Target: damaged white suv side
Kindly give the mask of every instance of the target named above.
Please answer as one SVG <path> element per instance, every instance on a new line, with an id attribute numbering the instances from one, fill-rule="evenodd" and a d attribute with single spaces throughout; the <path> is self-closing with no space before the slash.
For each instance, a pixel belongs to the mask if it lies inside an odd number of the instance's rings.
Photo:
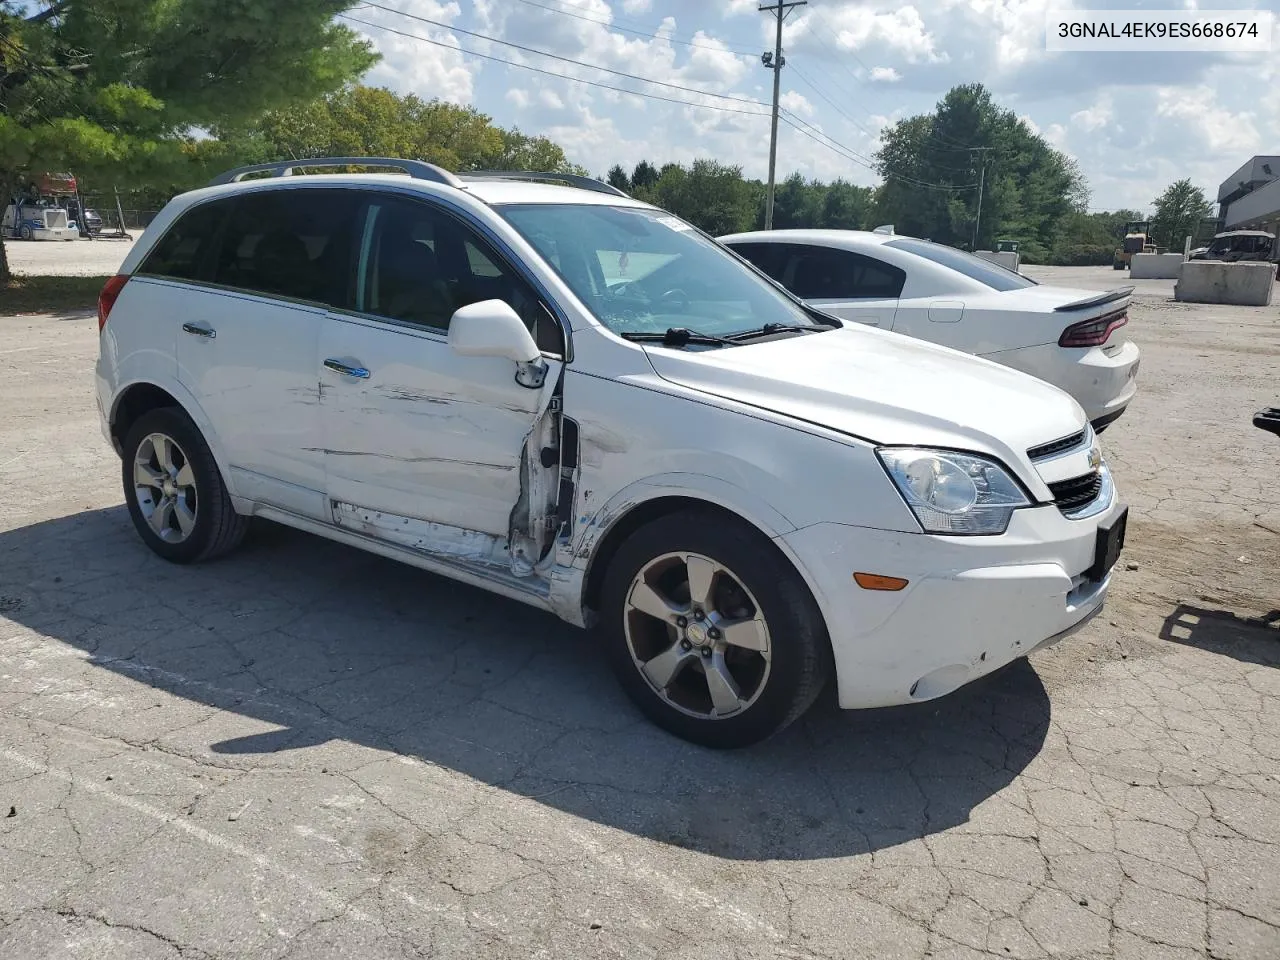
<path id="1" fill-rule="evenodd" d="M 293 176 L 290 163 L 243 169 L 171 201 L 101 294 L 97 395 L 105 433 L 121 456 L 125 500 L 142 539 L 163 558 L 183 563 L 212 558 L 236 546 L 250 517 L 264 517 L 399 560 L 550 611 L 576 626 L 597 625 L 624 688 L 650 718 L 675 734 L 712 746 L 744 746 L 776 732 L 804 712 L 834 672 L 841 706 L 856 709 L 937 698 L 1073 630 L 1101 608 L 1124 537 L 1126 515 L 1081 407 L 1054 387 L 999 365 L 889 332 L 842 324 L 808 308 L 688 223 L 584 177 L 488 173 L 456 176 L 417 161 L 336 158 L 304 166 L 389 166 L 409 173 Z"/>

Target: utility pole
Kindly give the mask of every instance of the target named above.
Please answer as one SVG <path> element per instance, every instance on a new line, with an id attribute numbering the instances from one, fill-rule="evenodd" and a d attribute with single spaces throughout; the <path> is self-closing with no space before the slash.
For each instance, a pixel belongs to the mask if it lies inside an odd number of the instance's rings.
<path id="1" fill-rule="evenodd" d="M 985 155 L 993 148 L 987 147 L 970 148 L 970 152 L 979 154 L 980 172 L 979 190 L 973 235 L 972 250 L 977 250 L 985 181 L 985 171 L 986 159 Z"/>
<path id="2" fill-rule="evenodd" d="M 771 131 L 767 195 L 764 226 L 766 230 L 772 229 L 776 182 L 776 159 L 779 111 L 780 73 L 785 61 L 782 52 L 782 33 L 783 23 L 791 9 L 806 5 L 809 0 L 792 0 L 788 2 L 777 0 L 776 4 L 758 7 L 759 12 L 769 12 L 774 14 L 776 18 L 775 48 L 772 52 L 766 51 L 761 59 L 764 66 L 773 71 L 773 86 Z"/>

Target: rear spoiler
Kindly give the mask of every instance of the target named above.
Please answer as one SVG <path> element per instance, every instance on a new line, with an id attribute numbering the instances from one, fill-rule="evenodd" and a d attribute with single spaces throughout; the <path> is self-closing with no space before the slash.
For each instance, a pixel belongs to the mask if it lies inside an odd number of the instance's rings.
<path id="1" fill-rule="evenodd" d="M 1094 296 L 1074 301 L 1055 307 L 1055 312 L 1062 312 L 1083 309 L 1098 306 L 1129 297 L 1135 288 L 1131 285 L 1100 293 Z"/>

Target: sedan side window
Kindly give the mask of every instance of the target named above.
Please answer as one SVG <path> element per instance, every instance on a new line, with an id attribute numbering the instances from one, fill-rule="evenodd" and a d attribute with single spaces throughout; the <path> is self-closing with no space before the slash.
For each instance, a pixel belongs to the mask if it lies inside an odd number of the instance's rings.
<path id="1" fill-rule="evenodd" d="M 787 268 L 788 280 L 787 284 L 795 294 L 803 299 L 892 299 L 900 296 L 906 280 L 905 272 L 899 268 L 870 257 L 844 250 L 812 246 L 793 245 L 791 258 Z"/>
<path id="2" fill-rule="evenodd" d="M 780 244 L 747 242 L 730 244 L 730 248 L 777 282 L 782 283 L 787 262 L 787 247 Z"/>
<path id="3" fill-rule="evenodd" d="M 453 313 L 464 306 L 493 298 L 505 301 L 522 317 L 542 351 L 561 354 L 565 345 L 558 325 L 528 284 L 512 270 L 483 238 L 451 215 L 420 202 L 390 197 L 376 199 L 366 207 L 357 272 L 356 310 L 446 333 Z"/>

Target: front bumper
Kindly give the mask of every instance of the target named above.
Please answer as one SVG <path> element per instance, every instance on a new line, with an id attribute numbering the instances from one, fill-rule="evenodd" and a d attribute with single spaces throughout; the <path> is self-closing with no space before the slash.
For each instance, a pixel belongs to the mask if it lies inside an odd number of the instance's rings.
<path id="1" fill-rule="evenodd" d="M 1095 583 L 1083 576 L 1093 563 L 1098 529 L 1113 522 L 1124 508 L 1114 500 L 1108 509 L 1088 520 L 1067 520 L 1054 505 L 1017 510 L 1007 533 L 999 537 L 947 537 L 889 532 L 834 524 L 817 524 L 779 538 L 803 568 L 826 619 L 835 659 L 840 706 L 847 708 L 869 708 L 923 701 L 944 695 L 1078 629 L 1103 608 L 1111 577 Z M 851 576 L 859 571 L 909 579 L 909 586 L 900 592 L 868 591 L 856 586 Z"/>

